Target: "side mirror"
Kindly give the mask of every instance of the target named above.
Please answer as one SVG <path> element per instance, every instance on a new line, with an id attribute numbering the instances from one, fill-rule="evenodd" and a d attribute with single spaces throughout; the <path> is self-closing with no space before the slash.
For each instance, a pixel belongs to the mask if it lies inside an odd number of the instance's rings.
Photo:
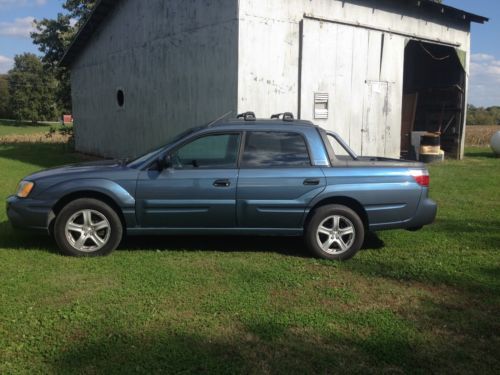
<path id="1" fill-rule="evenodd" d="M 172 163 L 171 156 L 168 154 L 163 157 L 160 157 L 157 162 L 159 170 L 161 171 L 172 167 Z"/>

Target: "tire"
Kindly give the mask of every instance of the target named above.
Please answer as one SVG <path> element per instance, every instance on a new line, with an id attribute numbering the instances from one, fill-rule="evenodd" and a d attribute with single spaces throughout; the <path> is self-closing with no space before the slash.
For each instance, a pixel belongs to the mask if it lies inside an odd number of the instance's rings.
<path id="1" fill-rule="evenodd" d="M 103 256 L 107 255 L 117 248 L 123 236 L 123 227 L 120 219 L 118 215 L 113 209 L 103 202 L 99 200 L 87 198 L 75 200 L 66 205 L 57 215 L 54 227 L 54 238 L 59 248 L 63 254 L 71 256 L 88 257 Z"/>
<path id="2" fill-rule="evenodd" d="M 334 204 L 320 207 L 316 209 L 306 227 L 305 240 L 308 247 L 314 256 L 325 259 L 334 260 L 346 260 L 352 258 L 362 246 L 365 234 L 364 226 L 362 221 L 357 213 L 348 207 Z M 320 246 L 321 243 L 324 247 Z"/>

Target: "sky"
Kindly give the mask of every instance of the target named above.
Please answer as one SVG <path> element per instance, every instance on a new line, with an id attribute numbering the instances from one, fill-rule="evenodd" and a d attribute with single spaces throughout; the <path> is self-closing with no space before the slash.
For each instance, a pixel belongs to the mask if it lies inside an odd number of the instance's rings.
<path id="1" fill-rule="evenodd" d="M 489 22 L 485 25 L 472 23 L 472 50 L 470 70 L 469 95 L 469 103 L 480 106 L 500 105 L 500 0 L 444 0 L 445 4 L 490 18 Z M 13 57 L 17 54 L 28 52 L 38 53 L 37 48 L 31 42 L 29 35 L 33 28 L 33 19 L 55 18 L 58 12 L 62 11 L 63 0 L 0 0 L 0 73 L 5 73 L 12 67 Z"/>

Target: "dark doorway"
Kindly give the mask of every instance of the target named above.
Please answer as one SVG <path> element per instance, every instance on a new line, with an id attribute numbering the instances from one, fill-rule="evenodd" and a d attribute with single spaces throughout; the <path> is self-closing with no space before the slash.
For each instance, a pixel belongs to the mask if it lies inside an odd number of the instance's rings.
<path id="1" fill-rule="evenodd" d="M 462 140 L 464 132 L 465 95 L 466 83 L 464 66 L 456 49 L 451 47 L 412 40 L 408 42 L 405 51 L 401 146 L 401 154 L 402 158 L 416 159 L 415 148 L 412 144 L 412 132 L 426 132 L 439 133 L 441 137 L 441 147 L 447 158 L 460 159 L 462 152 Z"/>

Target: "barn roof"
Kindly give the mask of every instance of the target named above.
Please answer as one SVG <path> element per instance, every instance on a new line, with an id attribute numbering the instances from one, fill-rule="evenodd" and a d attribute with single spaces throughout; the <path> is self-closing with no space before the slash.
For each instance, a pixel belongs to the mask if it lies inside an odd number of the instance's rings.
<path id="1" fill-rule="evenodd" d="M 70 66 L 91 37 L 94 32 L 117 4 L 122 0 L 98 0 L 91 14 L 88 19 L 80 29 L 69 46 L 60 62 L 61 66 L 71 67 Z M 484 23 L 489 21 L 488 18 L 449 6 L 435 2 L 434 0 L 408 0 L 409 3 L 414 3 L 415 6 L 433 13 L 437 13 L 441 14 L 445 17 L 459 19 L 468 22 Z"/>

